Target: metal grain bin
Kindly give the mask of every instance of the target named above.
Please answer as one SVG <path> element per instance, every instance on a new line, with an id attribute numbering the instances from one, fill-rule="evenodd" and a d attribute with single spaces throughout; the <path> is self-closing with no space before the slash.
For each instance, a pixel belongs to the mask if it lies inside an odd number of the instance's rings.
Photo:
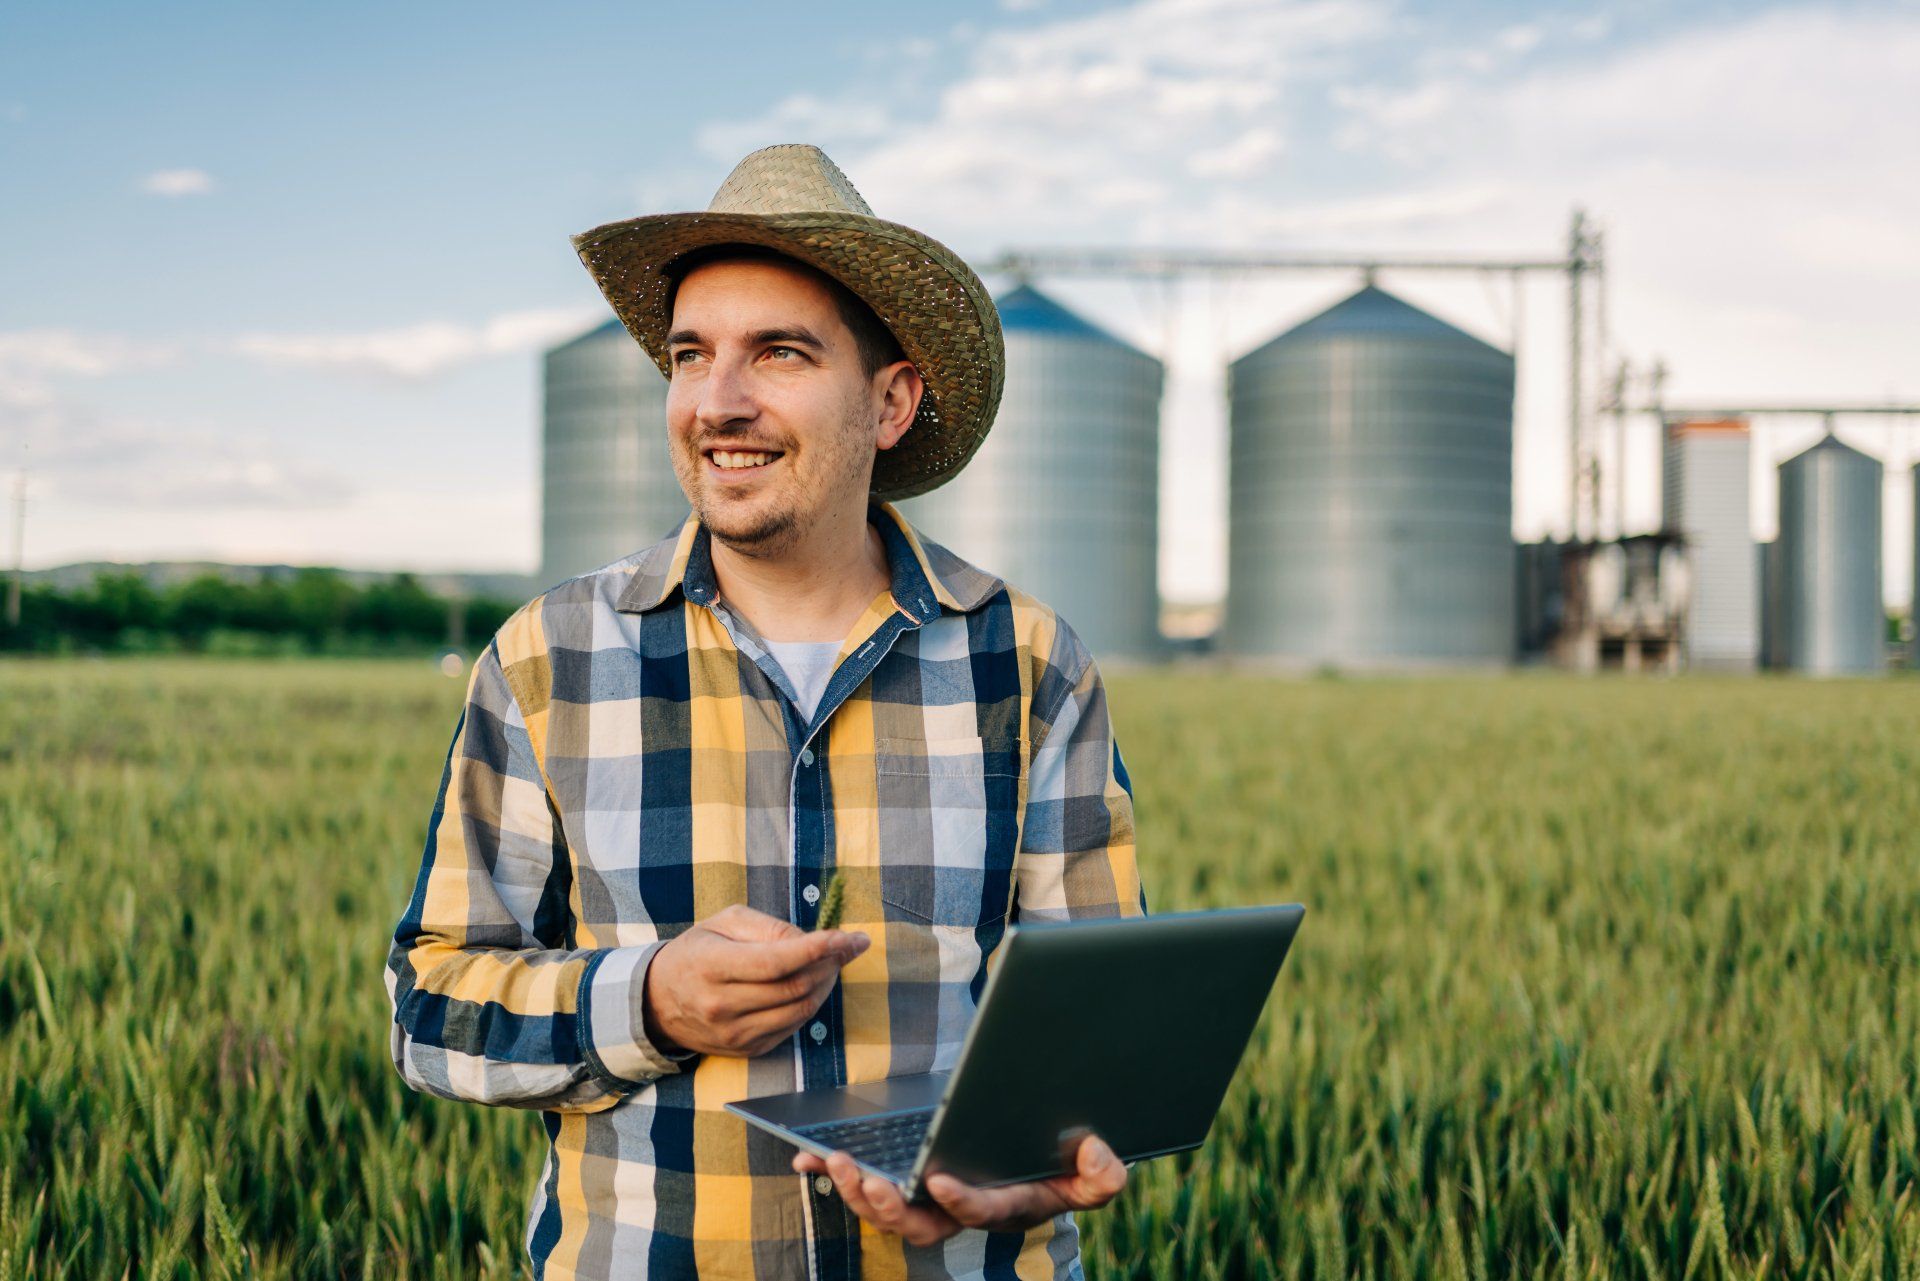
<path id="1" fill-rule="evenodd" d="M 1779 535 L 1784 616 L 1783 621 L 1784 665 L 1813 674 L 1869 673 L 1881 670 L 1885 650 L 1881 574 L 1882 465 L 1830 435 L 1782 464 L 1779 470 Z"/>
<path id="2" fill-rule="evenodd" d="M 679 525 L 690 509 L 669 461 L 665 415 L 666 381 L 618 320 L 614 320 L 546 352 L 544 361 L 543 470 L 541 580 L 548 585 L 598 567 L 660 539 Z"/>
<path id="3" fill-rule="evenodd" d="M 900 511 L 929 537 L 1052 606 L 1077 632 L 1097 658 L 1153 658 L 1162 653 L 1158 622 L 1158 420 L 1162 383 L 1161 363 L 1099 328 L 1028 285 L 1019 285 L 996 300 L 1006 341 L 1007 369 L 1003 399 L 989 436 L 961 473 L 931 493 L 900 502 Z"/>
<path id="4" fill-rule="evenodd" d="M 1691 584 L 1686 614 L 1685 652 L 1690 665 L 1701 669 L 1751 670 L 1756 664 L 1761 646 L 1760 561 L 1751 532 L 1750 464 L 1751 444 L 1749 425 L 1742 419 L 1669 421 L 1664 425 L 1663 522 L 1666 531 L 1684 538 L 1691 570 Z"/>
<path id="5" fill-rule="evenodd" d="M 1514 653 L 1516 556 L 1511 534 L 1513 357 L 1370 284 L 1345 300 L 1240 358 L 1230 369 L 1229 590 L 1221 647 L 1224 652 L 1310 663 L 1373 665 L 1508 662 Z"/>

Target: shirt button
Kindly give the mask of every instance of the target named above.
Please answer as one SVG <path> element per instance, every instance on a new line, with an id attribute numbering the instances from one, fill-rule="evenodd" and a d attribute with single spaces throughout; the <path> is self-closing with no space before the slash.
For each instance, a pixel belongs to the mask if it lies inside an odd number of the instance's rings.
<path id="1" fill-rule="evenodd" d="M 823 1042 L 827 1035 L 827 1029 L 823 1022 L 816 1021 L 809 1027 L 809 1034 L 816 1043 Z"/>
<path id="2" fill-rule="evenodd" d="M 826 1174 L 816 1174 L 813 1179 L 813 1186 L 816 1193 L 823 1197 L 832 1195 L 834 1188 L 833 1182 Z"/>
<path id="3" fill-rule="evenodd" d="M 802 898 L 810 905 L 817 903 L 822 894 L 816 884 L 807 884 L 802 891 Z"/>
<path id="4" fill-rule="evenodd" d="M 811 766 L 814 761 L 814 751 L 809 747 L 803 749 L 800 755 L 800 760 L 804 766 Z"/>

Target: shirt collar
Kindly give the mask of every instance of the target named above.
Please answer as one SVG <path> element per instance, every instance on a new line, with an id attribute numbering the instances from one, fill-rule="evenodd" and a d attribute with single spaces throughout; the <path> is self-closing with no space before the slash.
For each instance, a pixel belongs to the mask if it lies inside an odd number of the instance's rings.
<path id="1" fill-rule="evenodd" d="M 920 623 L 929 620 L 941 609 L 968 614 L 1005 587 L 1001 579 L 961 559 L 946 548 L 923 537 L 889 501 L 870 502 L 866 519 L 880 530 L 889 565 L 890 592 L 897 606 Z M 718 596 L 707 528 L 690 513 L 676 532 L 642 553 L 615 607 L 624 612 L 646 613 L 668 604 L 677 587 L 685 599 L 696 604 L 711 604 Z"/>

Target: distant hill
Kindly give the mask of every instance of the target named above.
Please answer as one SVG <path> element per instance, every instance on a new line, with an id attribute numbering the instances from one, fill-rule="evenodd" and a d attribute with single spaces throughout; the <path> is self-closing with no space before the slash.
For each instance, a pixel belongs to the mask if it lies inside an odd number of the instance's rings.
<path id="1" fill-rule="evenodd" d="M 52 587 L 65 592 L 84 588 L 102 573 L 136 573 L 155 590 L 210 574 L 235 583 L 250 584 L 266 580 L 289 580 L 303 568 L 325 568 L 281 564 L 244 565 L 202 561 L 161 561 L 137 563 L 83 562 L 23 572 L 26 583 Z M 414 575 L 426 591 L 443 596 L 455 593 L 524 602 L 550 584 L 539 582 L 535 575 L 504 572 L 446 572 L 414 571 Z M 389 579 L 398 571 L 333 569 L 345 581 L 357 587 Z"/>

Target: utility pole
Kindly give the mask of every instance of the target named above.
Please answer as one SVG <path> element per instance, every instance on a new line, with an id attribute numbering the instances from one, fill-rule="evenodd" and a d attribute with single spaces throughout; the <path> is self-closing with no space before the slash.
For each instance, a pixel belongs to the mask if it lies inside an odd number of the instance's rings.
<path id="1" fill-rule="evenodd" d="M 1626 414 L 1627 390 L 1630 374 L 1628 362 L 1623 358 L 1617 360 L 1607 394 L 1607 406 L 1613 446 L 1612 504 L 1614 515 L 1614 537 L 1622 540 L 1626 535 Z"/>
<path id="2" fill-rule="evenodd" d="M 1668 367 L 1663 357 L 1655 356 L 1646 376 L 1647 405 L 1656 430 L 1656 460 L 1655 489 L 1660 498 L 1656 528 L 1663 532 L 1669 530 L 1671 513 L 1667 510 L 1666 491 L 1666 445 L 1668 416 L 1664 407 L 1665 386 L 1669 375 Z"/>
<path id="3" fill-rule="evenodd" d="M 1568 474 L 1569 482 L 1567 515 L 1568 541 L 1577 541 L 1581 534 L 1581 515 L 1585 505 L 1583 500 L 1588 487 L 1587 448 L 1583 409 L 1584 316 L 1583 297 L 1583 278 L 1586 268 L 1587 240 L 1584 211 L 1577 208 L 1573 212 L 1568 241 L 1567 258 L 1569 313 L 1568 414 Z"/>

